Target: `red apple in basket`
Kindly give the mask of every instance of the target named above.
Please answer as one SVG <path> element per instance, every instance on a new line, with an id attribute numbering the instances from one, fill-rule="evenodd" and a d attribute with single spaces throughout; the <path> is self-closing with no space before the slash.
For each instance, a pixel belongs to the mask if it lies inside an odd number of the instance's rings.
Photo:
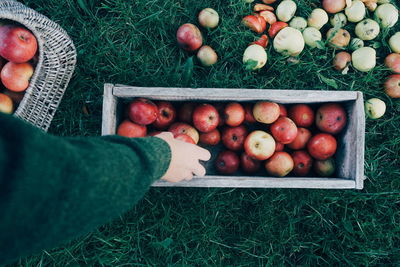
<path id="1" fill-rule="evenodd" d="M 177 32 L 177 41 L 180 47 L 187 51 L 194 51 L 198 49 L 202 46 L 203 41 L 201 33 L 197 26 L 194 25 L 189 23 L 187 23 L 180 26 Z"/>
<path id="2" fill-rule="evenodd" d="M 131 138 L 138 137 L 142 137 L 146 136 L 147 132 L 147 130 L 146 126 L 137 124 L 132 122 L 129 120 L 125 120 L 118 126 L 117 133 L 118 135 L 127 137 Z"/>
<path id="3" fill-rule="evenodd" d="M 258 160 L 265 160 L 272 156 L 275 151 L 275 141 L 273 137 L 269 134 L 266 132 L 260 130 L 256 130 L 251 133 L 246 137 L 244 145 L 244 149 L 245 151 L 249 156 Z"/>
<path id="4" fill-rule="evenodd" d="M 246 127 L 242 125 L 235 127 L 227 127 L 223 129 L 222 134 L 222 141 L 226 148 L 230 150 L 237 151 L 243 149 L 245 139 L 248 133 Z"/>
<path id="5" fill-rule="evenodd" d="M 288 117 L 293 120 L 295 124 L 299 127 L 309 127 L 313 124 L 314 120 L 314 112 L 311 108 L 311 107 L 305 104 L 296 104 L 289 109 L 288 113 Z"/>
<path id="6" fill-rule="evenodd" d="M 280 114 L 280 108 L 278 104 L 273 102 L 263 101 L 259 101 L 254 105 L 253 110 L 253 115 L 255 119 L 259 122 L 267 124 L 270 124 L 277 120 Z"/>
<path id="7" fill-rule="evenodd" d="M 332 134 L 336 134 L 340 132 L 345 126 L 347 121 L 347 117 L 346 112 L 342 105 L 335 103 L 328 103 L 323 105 L 317 110 L 316 117 L 316 125 L 318 129 L 324 132 Z"/>
<path id="8" fill-rule="evenodd" d="M 10 114 L 13 112 L 13 102 L 11 98 L 5 94 L 1 93 L 0 94 L 0 112 Z"/>
<path id="9" fill-rule="evenodd" d="M 193 111 L 196 105 L 195 103 L 191 102 L 186 102 L 179 108 L 178 118 L 181 122 L 190 123 L 188 124 L 192 123 L 192 117 Z"/>
<path id="10" fill-rule="evenodd" d="M 253 105 L 250 103 L 246 103 L 245 105 L 244 103 L 245 115 L 245 122 L 250 124 L 255 123 L 257 122 L 254 117 L 253 114 Z"/>
<path id="11" fill-rule="evenodd" d="M 129 104 L 128 111 L 128 115 L 131 121 L 141 125 L 147 125 L 152 123 L 157 120 L 158 110 L 157 105 L 155 104 L 150 100 L 143 98 L 137 98 Z"/>
<path id="12" fill-rule="evenodd" d="M 243 152 L 240 157 L 240 165 L 242 170 L 247 173 L 255 173 L 259 170 L 261 165 L 261 161 L 255 159 L 251 157 L 244 152 Z"/>
<path id="13" fill-rule="evenodd" d="M 270 130 L 275 140 L 283 144 L 288 144 L 294 141 L 297 135 L 298 130 L 295 124 L 292 120 L 287 117 L 280 117 L 271 125 Z"/>
<path id="14" fill-rule="evenodd" d="M 195 142 L 197 144 L 199 140 L 199 134 L 197 130 L 195 128 L 188 124 L 179 122 L 176 122 L 171 125 L 168 130 L 170 132 L 174 135 L 174 137 L 178 136 L 180 134 L 186 134 L 192 138 Z"/>
<path id="15" fill-rule="evenodd" d="M 213 131 L 206 133 L 200 133 L 200 143 L 207 145 L 212 145 L 212 146 L 216 145 L 220 142 L 221 138 L 221 137 L 220 133 L 218 129 L 214 129 Z"/>
<path id="16" fill-rule="evenodd" d="M 299 150 L 301 151 L 296 151 L 291 154 L 294 164 L 293 173 L 297 176 L 307 176 L 309 173 L 311 169 L 313 161 L 312 157 L 310 156 L 308 152 L 304 150 Z"/>
<path id="17" fill-rule="evenodd" d="M 175 120 L 176 118 L 176 111 L 173 105 L 169 102 L 163 101 L 161 101 L 156 103 L 158 111 L 157 117 L 153 124 L 155 128 L 160 129 L 164 129 L 171 125 Z"/>
<path id="18" fill-rule="evenodd" d="M 290 149 L 297 150 L 304 149 L 312 135 L 310 131 L 308 129 L 300 127 L 298 130 L 297 135 L 293 142 L 292 142 L 287 145 Z"/>
<path id="19" fill-rule="evenodd" d="M 234 126 L 239 126 L 244 121 L 245 117 L 245 111 L 242 105 L 236 102 L 232 102 L 234 103 L 228 103 L 225 107 L 224 111 L 224 115 L 225 123 L 229 126 L 236 127 Z"/>
<path id="20" fill-rule="evenodd" d="M 335 154 L 337 147 L 337 142 L 335 138 L 330 134 L 322 133 L 321 133 L 314 135 L 309 141 L 307 145 L 307 147 L 308 151 L 312 157 L 318 160 L 323 160 L 327 159 Z"/>
<path id="21" fill-rule="evenodd" d="M 22 27 L 13 25 L 4 25 L 0 27 L 0 56 L 14 63 L 23 63 L 28 61 L 33 58 L 37 50 L 38 46 L 37 41 L 34 35 L 28 30 Z"/>
<path id="22" fill-rule="evenodd" d="M 286 152 L 277 152 L 265 162 L 265 168 L 270 175 L 279 177 L 283 177 L 285 176 L 293 170 L 294 164 L 292 157 Z"/>
<path id="23" fill-rule="evenodd" d="M 185 134 L 178 134 L 175 138 L 175 139 L 185 142 L 193 144 L 197 144 L 195 142 L 189 135 Z"/>
<path id="24" fill-rule="evenodd" d="M 216 161 L 215 162 L 215 166 L 218 173 L 225 174 L 231 174 L 235 173 L 238 169 L 239 168 L 240 160 L 236 153 L 232 151 L 228 150 L 221 152 L 217 157 Z"/>
<path id="25" fill-rule="evenodd" d="M 1 71 L 1 81 L 6 88 L 12 91 L 17 92 L 22 92 L 28 88 L 30 79 L 33 75 L 34 71 L 33 67 L 28 63 L 17 63 L 9 62 L 4 65 Z"/>
<path id="26" fill-rule="evenodd" d="M 194 109 L 193 114 L 193 124 L 197 130 L 198 129 L 201 132 L 209 132 L 213 130 L 218 126 L 220 118 L 219 114 L 216 108 L 213 106 L 209 104 L 200 104 Z"/>

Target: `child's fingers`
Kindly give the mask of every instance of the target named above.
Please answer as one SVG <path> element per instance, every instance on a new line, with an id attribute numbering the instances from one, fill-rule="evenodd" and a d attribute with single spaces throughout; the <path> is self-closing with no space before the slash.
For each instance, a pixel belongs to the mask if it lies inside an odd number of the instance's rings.
<path id="1" fill-rule="evenodd" d="M 206 172 L 205 168 L 199 163 L 196 163 L 193 167 L 193 173 L 197 176 L 201 176 L 199 177 L 205 176 Z"/>
<path id="2" fill-rule="evenodd" d="M 211 153 L 206 149 L 202 148 L 198 146 L 197 145 L 196 151 L 198 154 L 198 156 L 199 160 L 206 161 L 208 161 L 211 157 Z"/>

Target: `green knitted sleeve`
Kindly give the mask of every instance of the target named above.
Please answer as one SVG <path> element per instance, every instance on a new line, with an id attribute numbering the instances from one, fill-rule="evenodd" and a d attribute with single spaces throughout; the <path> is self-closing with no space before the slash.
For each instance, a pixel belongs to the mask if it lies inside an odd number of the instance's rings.
<path id="1" fill-rule="evenodd" d="M 0 114 L 0 210 L 2 214 L 0 221 L 0 265 L 43 249 L 50 248 L 88 232 L 120 215 L 141 199 L 152 183 L 165 173 L 170 163 L 170 149 L 167 143 L 156 137 L 130 139 L 118 136 L 63 138 L 50 135 L 8 115 Z"/>

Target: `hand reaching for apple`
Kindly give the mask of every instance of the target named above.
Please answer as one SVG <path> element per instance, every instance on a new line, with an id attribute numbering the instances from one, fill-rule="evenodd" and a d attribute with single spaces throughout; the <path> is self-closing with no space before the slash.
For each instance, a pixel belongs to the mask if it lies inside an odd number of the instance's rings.
<path id="1" fill-rule="evenodd" d="M 207 161 L 212 157 L 209 151 L 196 145 L 181 141 L 174 138 L 172 133 L 168 132 L 164 132 L 155 136 L 156 137 L 161 138 L 169 144 L 171 151 L 171 161 L 169 167 L 167 171 L 161 179 L 170 182 L 179 182 L 183 180 L 191 180 L 193 177 L 193 175 L 200 176 L 204 176 L 206 172 L 205 168 L 199 163 L 199 160 Z"/>

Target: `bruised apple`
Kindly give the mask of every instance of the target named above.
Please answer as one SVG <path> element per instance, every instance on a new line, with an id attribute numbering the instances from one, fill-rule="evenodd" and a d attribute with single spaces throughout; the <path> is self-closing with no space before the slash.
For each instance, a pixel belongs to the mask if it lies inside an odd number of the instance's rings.
<path id="1" fill-rule="evenodd" d="M 304 150 L 299 150 L 301 151 L 296 151 L 291 154 L 294 164 L 293 173 L 297 176 L 307 176 L 309 173 L 312 167 L 313 160 L 309 153 L 308 152 Z"/>
<path id="2" fill-rule="evenodd" d="M 217 157 L 215 163 L 215 167 L 218 173 L 225 174 L 232 174 L 236 172 L 239 168 L 240 160 L 236 153 L 232 151 L 228 150 L 221 152 Z"/>
<path id="3" fill-rule="evenodd" d="M 128 138 L 141 137 L 145 137 L 147 133 L 147 129 L 145 125 L 140 125 L 129 120 L 124 120 L 119 126 L 117 130 L 117 134 L 121 136 L 130 137 Z"/>
<path id="4" fill-rule="evenodd" d="M 203 40 L 201 33 L 197 26 L 194 25 L 189 23 L 187 23 L 180 26 L 177 32 L 177 41 L 180 47 L 187 51 L 194 51 L 198 49 L 202 46 Z"/>
<path id="5" fill-rule="evenodd" d="M 309 141 L 307 145 L 307 149 L 311 156 L 316 159 L 319 160 L 323 160 L 327 159 L 335 154 L 337 147 L 337 141 L 332 135 L 324 133 L 320 133 L 315 135 L 309 140 Z"/>
<path id="6" fill-rule="evenodd" d="M 244 121 L 245 117 L 245 111 L 242 105 L 236 102 L 232 102 L 227 104 L 224 109 L 223 116 L 225 120 L 225 124 L 226 124 L 233 127 L 238 126 Z"/>
<path id="7" fill-rule="evenodd" d="M 272 157 L 267 160 L 265 164 L 265 168 L 270 175 L 278 177 L 283 177 L 290 173 L 293 169 L 294 165 L 294 162 L 291 156 L 286 152 L 275 152 Z"/>
<path id="8" fill-rule="evenodd" d="M 287 117 L 279 117 L 271 126 L 270 130 L 275 140 L 283 144 L 288 144 L 292 142 L 293 142 L 297 135 L 297 128 L 295 124 L 292 120 Z"/>
<path id="9" fill-rule="evenodd" d="M 335 103 L 328 103 L 323 105 L 316 111 L 316 125 L 318 129 L 324 132 L 332 134 L 338 134 L 345 126 L 347 121 L 347 117 L 346 112 L 342 105 Z"/>
<path id="10" fill-rule="evenodd" d="M 376 38 L 380 32 L 380 28 L 378 23 L 375 21 L 371 19 L 365 19 L 357 24 L 355 29 L 355 33 L 361 40 L 365 40 L 367 41 L 372 40 Z"/>
<path id="11" fill-rule="evenodd" d="M 347 30 L 343 29 L 339 29 L 331 28 L 327 33 L 327 38 L 329 45 L 335 48 L 339 49 L 343 49 L 349 45 L 351 37 L 350 33 Z"/>
<path id="12" fill-rule="evenodd" d="M 255 173 L 260 169 L 261 163 L 260 161 L 253 158 L 248 155 L 244 152 L 243 152 L 240 157 L 240 165 L 242 170 L 247 173 Z"/>

